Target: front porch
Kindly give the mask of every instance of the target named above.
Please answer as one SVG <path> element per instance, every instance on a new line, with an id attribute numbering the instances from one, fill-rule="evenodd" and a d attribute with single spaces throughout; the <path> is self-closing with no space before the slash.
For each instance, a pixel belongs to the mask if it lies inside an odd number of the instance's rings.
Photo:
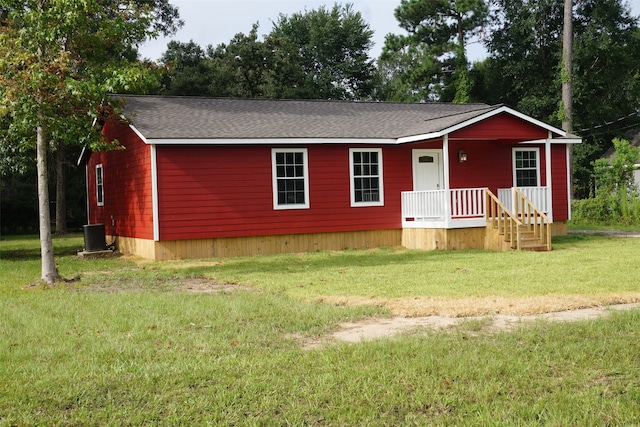
<path id="1" fill-rule="evenodd" d="M 551 250 L 552 217 L 550 193 L 547 187 L 500 188 L 496 197 L 488 188 L 474 188 L 402 192 L 402 203 L 403 246 L 418 249 L 449 249 L 478 248 L 500 250 L 512 249 Z"/>

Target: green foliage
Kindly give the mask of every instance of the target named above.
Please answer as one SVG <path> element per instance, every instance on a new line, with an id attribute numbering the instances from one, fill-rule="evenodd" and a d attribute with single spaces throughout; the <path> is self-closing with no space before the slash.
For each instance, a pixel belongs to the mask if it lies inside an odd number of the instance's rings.
<path id="1" fill-rule="evenodd" d="M 608 197 L 593 197 L 593 198 L 574 200 L 572 202 L 572 224 L 604 224 L 610 222 L 612 215 L 611 203 Z"/>
<path id="2" fill-rule="evenodd" d="M 419 45 L 414 46 L 405 44 L 396 35 L 388 34 L 385 46 L 394 46 L 384 50 L 377 62 L 377 85 L 375 98 L 383 101 L 405 102 L 436 101 L 438 94 L 434 92 L 432 82 L 437 78 L 440 68 L 440 64 L 433 56 L 425 46 Z"/>
<path id="3" fill-rule="evenodd" d="M 634 177 L 635 165 L 640 159 L 640 149 L 630 145 L 629 141 L 617 138 L 612 141 L 615 151 L 609 159 L 599 159 L 593 162 L 593 166 L 596 186 L 596 192 L 595 197 L 574 202 L 573 207 L 573 217 L 575 222 L 579 223 L 636 225 L 640 225 L 640 195 Z"/>
<path id="4" fill-rule="evenodd" d="M 177 10 L 165 0 L 139 0 L 122 5 L 119 1 L 102 2 L 95 0 L 72 2 L 59 0 L 46 2 L 7 0 L 5 4 L 6 16 L 0 31 L 0 117 L 10 122 L 10 126 L 0 128 L 0 143 L 4 146 L 35 145 L 35 127 L 45 125 L 52 141 L 60 140 L 67 144 L 91 143 L 100 139 L 99 128 L 93 127 L 93 119 L 102 119 L 101 106 L 108 93 L 143 91 L 156 81 L 159 69 L 131 58 L 131 47 L 149 37 L 154 37 L 160 32 L 170 34 L 181 24 L 177 17 Z"/>
<path id="5" fill-rule="evenodd" d="M 162 79 L 162 93 L 168 95 L 182 95 L 186 96 L 201 95 L 203 88 L 206 88 L 212 76 L 205 62 L 205 52 L 201 47 L 192 41 L 185 43 L 174 41 L 170 41 L 160 61 L 169 69 Z"/>
<path id="6" fill-rule="evenodd" d="M 330 11 L 323 7 L 304 13 L 296 13 L 290 16 L 281 15 L 267 38 L 267 43 L 274 51 L 273 98 L 331 99 L 362 99 L 368 97 L 372 90 L 373 61 L 368 57 L 368 52 L 372 46 L 372 37 L 373 33 L 359 12 L 354 12 L 352 5 L 341 6 L 336 3 Z"/>
<path id="7" fill-rule="evenodd" d="M 615 152 L 609 159 L 599 159 L 594 162 L 594 174 L 596 178 L 596 182 L 597 194 L 610 194 L 621 190 L 630 194 L 637 194 L 638 189 L 634 179 L 635 164 L 640 160 L 640 148 L 630 145 L 628 140 L 616 138 L 612 141 Z"/>
<path id="8" fill-rule="evenodd" d="M 574 147 L 574 189 L 577 197 L 586 198 L 591 190 L 592 162 L 609 149 L 612 138 L 624 136 L 624 132 L 638 122 L 637 107 L 640 103 L 640 76 L 637 71 L 640 60 L 640 32 L 637 18 L 632 16 L 627 4 L 621 0 L 588 0 L 577 2 L 574 11 L 573 75 L 573 131 L 583 137 L 584 143 Z M 561 85 L 567 78 L 560 65 L 562 56 L 563 2 L 552 0 L 499 0 L 488 44 L 490 56 L 481 67 L 476 68 L 473 73 L 475 84 L 472 90 L 475 97 L 489 103 L 504 103 L 526 114 L 559 127 L 563 118 L 561 99 Z"/>
<path id="9" fill-rule="evenodd" d="M 368 54 L 372 44 L 372 32 L 359 12 L 354 12 L 351 5 L 341 6 L 336 4 L 330 11 L 324 7 L 287 16 L 281 14 L 270 33 L 260 41 L 258 35 L 258 24 L 254 24 L 249 34 L 237 33 L 229 43 L 207 48 L 205 53 L 192 42 L 184 44 L 171 41 L 162 61 L 170 67 L 168 78 L 164 80 L 160 93 L 179 95 L 197 95 L 227 97 L 321 99 L 366 99 L 372 94 L 374 82 L 374 65 Z"/>
<path id="10" fill-rule="evenodd" d="M 488 16 L 488 4 L 482 0 L 451 1 L 445 0 L 402 0 L 395 12 L 395 17 L 408 35 L 388 35 L 379 62 L 385 64 L 394 64 L 393 68 L 386 66 L 384 82 L 388 85 L 380 93 L 391 97 L 386 99 L 412 101 L 417 99 L 421 101 L 434 100 L 443 101 L 468 102 L 471 98 L 471 90 L 472 82 L 469 78 L 465 47 L 465 43 L 480 31 L 485 24 Z"/>
<path id="11" fill-rule="evenodd" d="M 105 118 L 101 109 L 109 92 L 141 90 L 157 77 L 157 69 L 130 59 L 131 46 L 153 36 L 164 29 L 170 30 L 178 12 L 164 0 L 144 0 L 128 2 L 91 0 L 72 2 L 60 0 L 5 0 L 1 6 L 2 18 L 0 28 L 0 120 L 10 126 L 0 128 L 0 143 L 4 148 L 0 151 L 17 153 L 16 147 L 36 147 L 38 189 L 37 193 L 42 254 L 42 278 L 51 284 L 57 276 L 51 239 L 47 157 L 51 147 L 63 144 L 95 144 L 101 141 L 100 129 L 95 124 Z M 167 19 L 168 28 L 158 22 Z M 113 112 L 118 117 L 117 105 Z"/>
<path id="12" fill-rule="evenodd" d="M 273 91 L 271 87 L 273 70 L 274 52 L 266 42 L 258 40 L 258 24 L 255 23 L 248 35 L 237 33 L 228 44 L 220 44 L 214 50 L 210 45 L 207 50 L 210 59 L 208 64 L 214 77 L 210 81 L 209 90 L 212 95 L 216 96 L 250 98 L 272 97 Z"/>

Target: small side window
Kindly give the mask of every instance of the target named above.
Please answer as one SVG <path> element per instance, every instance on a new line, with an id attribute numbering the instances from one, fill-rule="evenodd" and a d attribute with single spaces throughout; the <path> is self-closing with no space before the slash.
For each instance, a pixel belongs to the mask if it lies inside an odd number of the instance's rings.
<path id="1" fill-rule="evenodd" d="M 103 164 L 96 165 L 96 194 L 97 206 L 104 206 L 104 197 L 103 174 L 103 166 Z"/>
<path id="2" fill-rule="evenodd" d="M 517 187 L 533 187 L 540 186 L 540 175 L 539 152 L 539 148 L 533 147 L 535 148 L 514 148 L 513 153 L 513 162 L 514 184 Z"/>

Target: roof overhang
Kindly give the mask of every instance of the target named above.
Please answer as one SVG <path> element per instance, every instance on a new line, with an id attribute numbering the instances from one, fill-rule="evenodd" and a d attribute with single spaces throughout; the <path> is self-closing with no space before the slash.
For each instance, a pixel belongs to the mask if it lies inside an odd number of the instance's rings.
<path id="1" fill-rule="evenodd" d="M 130 128 L 136 133 L 145 144 L 154 145 L 271 145 L 338 144 L 364 144 L 397 145 L 443 138 L 444 136 L 502 113 L 506 113 L 560 136 L 556 138 L 540 139 L 520 142 L 520 144 L 544 144 L 548 142 L 554 144 L 578 144 L 582 142 L 580 138 L 505 106 L 501 106 L 492 110 L 444 129 L 430 133 L 405 136 L 396 138 L 288 138 L 284 137 L 280 138 L 147 138 L 134 125 L 130 124 Z"/>
<path id="2" fill-rule="evenodd" d="M 80 166 L 88 161 L 89 157 L 90 157 L 91 151 L 87 144 L 85 144 L 82 149 L 80 154 L 77 160 L 76 166 Z"/>
<path id="3" fill-rule="evenodd" d="M 547 143 L 556 144 L 578 144 L 582 143 L 582 139 L 578 137 L 573 136 L 571 137 L 549 138 L 533 140 L 523 141 L 518 144 L 543 144 Z"/>
<path id="4" fill-rule="evenodd" d="M 231 138 L 209 139 L 175 139 L 169 138 L 163 139 L 145 138 L 141 137 L 146 144 L 159 145 L 236 145 L 240 144 L 245 145 L 305 145 L 309 144 L 313 145 L 320 144 L 368 144 L 395 145 L 399 144 L 398 139 L 394 139 L 368 138 L 364 139 L 358 138 Z"/>

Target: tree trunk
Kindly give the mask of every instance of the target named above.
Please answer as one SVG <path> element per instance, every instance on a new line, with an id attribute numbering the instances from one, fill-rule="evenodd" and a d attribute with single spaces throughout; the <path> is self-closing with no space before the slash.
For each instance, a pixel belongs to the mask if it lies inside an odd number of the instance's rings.
<path id="1" fill-rule="evenodd" d="M 569 134 L 572 130 L 572 53 L 573 31 L 573 0 L 565 0 L 564 5 L 563 49 L 562 80 L 562 115 L 563 119 L 562 124 L 562 129 Z M 569 193 L 571 199 L 574 199 L 573 172 L 573 145 L 570 145 L 568 153 L 569 158 L 568 161 L 571 172 L 570 174 Z"/>
<path id="2" fill-rule="evenodd" d="M 56 155 L 57 159 L 56 169 L 57 173 L 56 188 L 56 235 L 60 236 L 67 233 L 66 202 L 66 154 L 65 145 L 61 140 L 57 145 L 57 151 Z"/>
<path id="3" fill-rule="evenodd" d="M 50 285 L 54 284 L 55 280 L 59 278 L 55 263 L 51 230 L 47 166 L 47 153 L 48 143 L 45 127 L 41 124 L 37 127 L 37 174 L 39 213 L 39 224 L 41 251 L 41 258 L 42 274 L 41 279 Z"/>
<path id="4" fill-rule="evenodd" d="M 572 52 L 573 30 L 573 16 L 572 12 L 573 4 L 573 0 L 565 0 L 564 7 L 563 49 L 562 94 L 563 115 L 562 129 L 567 132 L 571 132 L 572 124 Z"/>

